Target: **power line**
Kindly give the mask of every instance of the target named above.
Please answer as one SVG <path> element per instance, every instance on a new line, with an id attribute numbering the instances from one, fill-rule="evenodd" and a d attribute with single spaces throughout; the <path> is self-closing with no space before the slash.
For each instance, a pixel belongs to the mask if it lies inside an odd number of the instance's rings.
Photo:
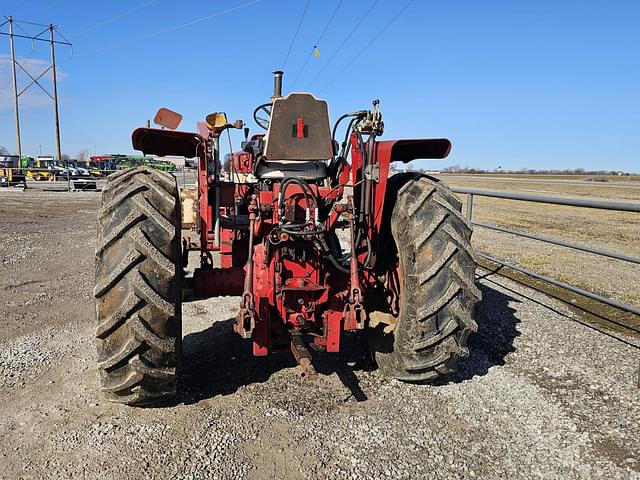
<path id="1" fill-rule="evenodd" d="M 36 14 L 35 15 L 36 18 L 41 16 L 45 13 L 51 10 L 56 7 L 65 0 L 56 0 L 58 1 L 54 1 L 42 10 L 38 11 L 40 12 Z"/>
<path id="2" fill-rule="evenodd" d="M 310 82 L 309 87 L 314 84 L 319 77 L 326 69 L 336 57 L 337 55 L 347 43 L 362 23 L 370 13 L 378 2 L 380 0 L 375 0 L 364 14 L 348 34 L 337 49 L 323 67 Z"/>
<path id="3" fill-rule="evenodd" d="M 72 48 L 71 42 L 60 32 L 59 28 L 54 26 L 55 31 L 56 31 L 61 38 L 66 42 L 69 43 L 70 48 Z"/>
<path id="4" fill-rule="evenodd" d="M 284 70 L 285 65 L 288 59 L 295 41 L 299 32 L 300 28 L 305 16 L 311 0 L 307 0 L 307 2 L 304 9 L 299 21 L 294 35 L 291 41 L 286 55 L 282 64 L 282 68 L 280 69 Z"/>
<path id="5" fill-rule="evenodd" d="M 13 17 L 4 17 L 8 20 L 0 24 L 1 27 L 8 23 L 18 27 L 18 23 L 36 25 L 41 26 L 45 26 L 46 28 L 36 35 L 27 34 L 24 29 L 20 27 L 20 30 L 26 33 L 24 35 L 13 33 L 8 33 L 0 31 L 0 35 L 9 36 L 16 38 L 20 38 L 49 43 L 61 44 L 64 45 L 71 46 L 71 43 L 67 41 L 53 40 L 49 38 L 43 38 L 42 35 L 51 31 L 52 30 L 62 36 L 56 25 L 45 25 L 13 19 Z"/>
<path id="6" fill-rule="evenodd" d="M 92 52 L 82 53 L 75 56 L 82 56 L 91 55 L 104 52 L 113 49 L 158 36 L 167 33 L 172 32 L 199 23 L 203 22 L 212 18 L 224 15 L 260 2 L 262 0 L 252 0 L 252 1 L 218 12 L 202 17 L 193 20 L 188 22 L 139 37 L 111 45 L 101 49 L 96 50 Z"/>
<path id="7" fill-rule="evenodd" d="M 30 35 L 25 29 L 21 27 L 17 21 L 13 20 L 13 25 L 19 29 L 25 36 L 30 36 Z M 35 46 L 35 42 L 36 41 L 32 40 L 32 46 L 30 54 L 25 58 L 28 59 L 34 54 L 36 49 Z M 9 17 L 4 17 L 7 18 Z"/>
<path id="8" fill-rule="evenodd" d="M 409 0 L 405 6 L 371 39 L 352 59 L 347 65 L 324 86 L 320 91 L 324 91 L 341 75 L 372 45 L 408 8 L 415 0 Z"/>
<path id="9" fill-rule="evenodd" d="M 55 39 L 56 32 L 61 35 L 55 26 L 51 24 L 44 30 L 36 35 L 30 35 L 11 17 L 4 17 L 8 20 L 1 24 L 0 27 L 8 23 L 9 33 L 0 32 L 0 35 L 9 36 L 12 81 L 16 132 L 16 144 L 18 156 L 21 159 L 22 153 L 19 108 L 19 97 L 29 90 L 34 84 L 38 87 L 53 101 L 57 155 L 58 160 L 62 159 L 60 136 L 60 130 L 56 65 L 55 48 L 57 44 L 72 45 L 66 41 L 60 41 Z M 51 62 L 39 75 L 35 76 L 28 71 L 23 60 L 18 60 L 15 55 L 14 38 L 22 38 L 31 40 L 33 45 L 38 41 L 48 42 L 50 46 Z M 30 83 L 19 91 L 18 86 L 16 66 L 20 68 L 25 75 L 31 79 Z M 51 71 L 52 77 L 52 93 L 40 83 L 41 78 Z M 25 35 L 14 34 L 14 26 L 18 27 Z M 70 176 L 67 175 L 67 186 L 70 191 Z M 48 32 L 48 39 L 42 38 L 44 32 Z"/>
<path id="10" fill-rule="evenodd" d="M 12 17 L 14 22 L 18 22 L 24 24 L 32 25 L 41 27 L 45 27 L 47 28 L 50 26 L 46 24 L 45 24 L 28 21 L 23 20 L 19 20 Z M 8 19 L 10 17 L 4 16 L 4 18 Z M 9 23 L 7 22 L 9 21 L 3 23 L 4 26 L 4 23 Z"/>
<path id="11" fill-rule="evenodd" d="M 154 3 L 159 0 L 149 0 L 149 1 L 128 10 L 122 13 L 89 27 L 86 29 L 78 33 L 73 35 L 72 37 L 77 37 L 98 29 L 108 24 L 125 17 Z"/>
<path id="12" fill-rule="evenodd" d="M 321 41 L 340 8 L 344 0 L 340 0 L 340 1 L 336 7 L 329 20 L 325 26 L 323 30 L 316 43 L 319 45 Z"/>
<path id="13" fill-rule="evenodd" d="M 298 72 L 294 80 L 291 85 L 293 89 L 293 87 L 296 83 L 299 78 L 309 62 L 313 53 L 320 44 L 321 41 L 341 6 L 344 0 L 340 0 L 329 20 L 326 24 L 316 43 L 313 48 L 309 53 L 304 63 L 301 68 Z"/>

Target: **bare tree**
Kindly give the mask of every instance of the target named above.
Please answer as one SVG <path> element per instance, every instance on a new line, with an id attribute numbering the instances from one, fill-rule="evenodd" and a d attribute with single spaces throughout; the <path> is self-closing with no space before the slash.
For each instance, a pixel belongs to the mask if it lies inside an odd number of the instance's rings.
<path id="1" fill-rule="evenodd" d="M 9 155 L 9 151 L 3 146 L 0 145 L 0 155 Z"/>
<path id="2" fill-rule="evenodd" d="M 76 156 L 76 158 L 78 162 L 85 162 L 89 160 L 90 151 L 86 148 L 84 148 L 78 152 Z"/>

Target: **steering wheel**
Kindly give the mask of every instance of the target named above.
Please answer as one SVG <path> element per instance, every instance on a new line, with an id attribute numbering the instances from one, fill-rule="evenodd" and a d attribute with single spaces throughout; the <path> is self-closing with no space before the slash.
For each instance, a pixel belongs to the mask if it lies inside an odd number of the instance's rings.
<path id="1" fill-rule="evenodd" d="M 270 123 L 270 119 L 272 107 L 272 103 L 266 103 L 259 106 L 254 110 L 253 117 L 254 120 L 257 125 L 266 130 L 268 129 Z"/>

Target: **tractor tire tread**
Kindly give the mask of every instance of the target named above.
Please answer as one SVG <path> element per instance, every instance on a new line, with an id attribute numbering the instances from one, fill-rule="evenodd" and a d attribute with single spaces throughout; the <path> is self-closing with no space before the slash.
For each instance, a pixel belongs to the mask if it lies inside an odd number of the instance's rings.
<path id="1" fill-rule="evenodd" d="M 130 405 L 152 405 L 176 394 L 181 345 L 181 287 L 180 203 L 175 178 L 170 174 L 146 167 L 135 167 L 109 176 L 103 194 L 99 219 L 96 255 L 96 285 L 94 289 L 97 313 L 96 342 L 98 366 L 102 393 L 109 400 Z"/>
<path id="2" fill-rule="evenodd" d="M 462 204 L 448 188 L 436 179 L 415 173 L 399 173 L 390 178 L 387 190 L 387 223 L 383 228 L 390 229 L 398 251 L 403 282 L 400 311 L 392 337 L 386 343 L 378 340 L 378 344 L 392 345 L 388 348 L 374 351 L 376 361 L 383 372 L 399 380 L 418 383 L 430 382 L 454 371 L 459 360 L 468 355 L 467 342 L 470 333 L 477 331 L 477 325 L 473 317 L 475 305 L 482 295 L 475 283 L 475 256 L 470 243 L 471 227 L 461 211 Z"/>

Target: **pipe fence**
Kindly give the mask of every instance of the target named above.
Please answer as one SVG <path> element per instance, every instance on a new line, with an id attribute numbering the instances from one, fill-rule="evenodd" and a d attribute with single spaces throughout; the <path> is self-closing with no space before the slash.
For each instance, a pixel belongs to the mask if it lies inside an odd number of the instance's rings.
<path id="1" fill-rule="evenodd" d="M 465 194 L 467 199 L 465 212 L 467 220 L 471 225 L 538 241 L 577 250 L 634 264 L 640 264 L 640 258 L 606 249 L 542 235 L 535 234 L 501 226 L 473 220 L 473 212 L 474 200 L 476 196 L 535 203 L 559 205 L 583 208 L 596 209 L 624 212 L 640 213 L 640 203 L 634 202 L 620 202 L 535 195 L 512 192 L 496 191 L 466 188 L 452 188 L 453 193 Z M 476 254 L 486 260 L 506 267 L 588 298 L 595 300 L 628 312 L 640 315 L 640 308 L 581 288 L 538 273 L 528 269 L 483 253 Z"/>

